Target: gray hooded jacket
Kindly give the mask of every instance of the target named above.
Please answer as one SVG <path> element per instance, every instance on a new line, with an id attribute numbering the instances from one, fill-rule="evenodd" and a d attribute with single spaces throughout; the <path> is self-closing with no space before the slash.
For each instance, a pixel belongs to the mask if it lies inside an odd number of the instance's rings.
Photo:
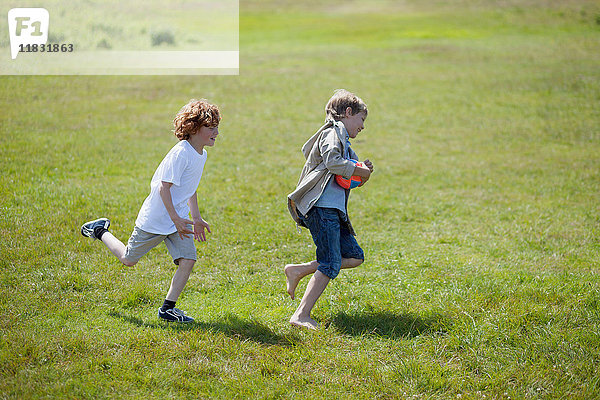
<path id="1" fill-rule="evenodd" d="M 302 151 L 306 159 L 296 189 L 288 197 L 288 208 L 292 217 L 299 226 L 304 226 L 298 216 L 297 210 L 305 216 L 322 194 L 331 178 L 335 175 L 340 175 L 346 178 L 351 177 L 356 165 L 342 156 L 347 152 L 346 130 L 342 122 L 338 121 L 328 120 L 303 146 Z M 358 160 L 356 153 L 349 149 L 350 158 Z M 348 218 L 348 228 L 354 236 L 354 231 Z"/>

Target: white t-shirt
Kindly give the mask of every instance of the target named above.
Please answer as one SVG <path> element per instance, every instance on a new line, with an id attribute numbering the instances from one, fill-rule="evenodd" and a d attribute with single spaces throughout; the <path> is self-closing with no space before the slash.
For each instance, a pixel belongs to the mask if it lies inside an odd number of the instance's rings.
<path id="1" fill-rule="evenodd" d="M 182 140 L 173 147 L 161 162 L 154 174 L 151 183 L 151 192 L 144 202 L 139 212 L 135 223 L 138 228 L 150 233 L 167 235 L 176 232 L 177 230 L 166 209 L 159 193 L 160 181 L 172 182 L 171 191 L 173 206 L 180 217 L 189 219 L 189 209 L 188 200 L 196 191 L 199 184 L 207 157 L 206 150 L 201 155 L 186 140 Z"/>

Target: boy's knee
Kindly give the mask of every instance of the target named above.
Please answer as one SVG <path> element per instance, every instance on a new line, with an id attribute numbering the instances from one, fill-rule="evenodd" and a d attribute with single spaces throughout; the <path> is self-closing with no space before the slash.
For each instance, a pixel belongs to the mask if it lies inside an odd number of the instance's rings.
<path id="1" fill-rule="evenodd" d="M 364 258 L 349 258 L 345 260 L 344 261 L 344 268 L 354 268 L 359 266 L 364 262 Z"/>
<path id="2" fill-rule="evenodd" d="M 183 258 L 178 258 L 180 259 L 174 260 L 174 263 L 180 267 L 189 268 L 193 268 L 194 264 L 195 264 L 196 260 Z"/>
<path id="3" fill-rule="evenodd" d="M 359 266 L 364 263 L 364 258 L 354 258 L 352 264 L 353 264 L 352 267 L 355 268 Z"/>
<path id="4" fill-rule="evenodd" d="M 123 265 L 130 267 L 136 265 L 137 263 L 137 261 L 131 261 L 125 258 L 123 258 L 119 261 L 121 261 Z"/>

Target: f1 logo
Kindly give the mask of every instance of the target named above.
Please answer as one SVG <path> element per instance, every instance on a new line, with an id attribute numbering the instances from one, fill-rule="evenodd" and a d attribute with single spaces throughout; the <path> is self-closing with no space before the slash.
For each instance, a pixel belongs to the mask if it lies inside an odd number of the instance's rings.
<path id="1" fill-rule="evenodd" d="M 48 38 L 49 20 L 49 14 L 47 10 L 43 8 L 14 8 L 8 11 L 8 20 L 11 48 L 11 55 L 12 59 L 16 58 L 20 49 L 26 45 L 39 45 L 46 44 Z"/>

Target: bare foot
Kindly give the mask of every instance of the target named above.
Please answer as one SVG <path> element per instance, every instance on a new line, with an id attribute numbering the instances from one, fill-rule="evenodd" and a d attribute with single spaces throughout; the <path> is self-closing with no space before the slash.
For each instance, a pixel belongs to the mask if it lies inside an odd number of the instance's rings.
<path id="1" fill-rule="evenodd" d="M 287 291 L 293 301 L 295 297 L 295 291 L 298 284 L 302 278 L 317 271 L 319 265 L 317 261 L 315 260 L 310 262 L 302 264 L 288 264 L 284 267 L 284 271 L 286 278 Z"/>
<path id="2" fill-rule="evenodd" d="M 295 298 L 295 291 L 298 284 L 301 278 L 303 277 L 297 269 L 298 266 L 293 264 L 289 264 L 284 267 L 284 272 L 286 276 L 286 280 L 287 292 L 292 300 L 296 299 Z"/>
<path id="3" fill-rule="evenodd" d="M 306 328 L 312 330 L 316 330 L 319 328 L 319 324 L 311 318 L 309 317 L 299 317 L 295 315 L 293 315 L 290 319 L 290 321 L 289 321 L 292 326 L 297 327 Z"/>

